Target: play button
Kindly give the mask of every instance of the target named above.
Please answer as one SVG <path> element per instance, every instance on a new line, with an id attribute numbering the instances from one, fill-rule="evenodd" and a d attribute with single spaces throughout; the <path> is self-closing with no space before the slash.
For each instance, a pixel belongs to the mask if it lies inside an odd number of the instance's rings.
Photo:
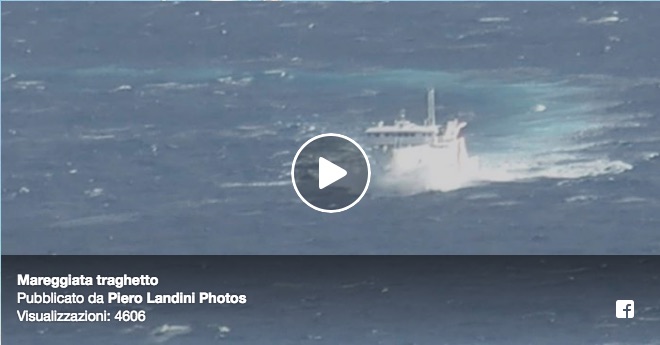
<path id="1" fill-rule="evenodd" d="M 367 191 L 371 175 L 368 158 L 362 148 L 353 140 L 343 135 L 330 133 L 317 136 L 307 141 L 298 151 L 293 161 L 291 173 L 294 189 L 303 202 L 312 208 L 320 212 L 333 213 L 344 211 L 358 203 Z"/>
<path id="2" fill-rule="evenodd" d="M 339 180 L 347 175 L 347 171 L 343 169 L 337 165 L 322 157 L 320 157 L 318 171 L 319 169 L 319 188 L 321 190 Z"/>

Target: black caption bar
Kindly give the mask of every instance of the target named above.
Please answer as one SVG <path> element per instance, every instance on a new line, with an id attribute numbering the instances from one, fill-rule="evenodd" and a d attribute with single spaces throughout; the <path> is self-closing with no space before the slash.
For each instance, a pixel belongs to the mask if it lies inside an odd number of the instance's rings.
<path id="1" fill-rule="evenodd" d="M 610 343 L 645 344 L 658 340 L 660 317 L 660 257 L 592 257 L 480 256 L 462 257 L 294 256 L 282 257 L 260 256 L 2 256 L 2 338 L 9 344 L 71 344 L 80 339 L 93 339 L 96 344 L 136 344 L 153 343 L 184 344 L 217 344 L 218 340 L 264 344 L 268 343 L 361 344 L 373 343 L 420 344 L 442 343 L 537 344 L 595 344 Z M 618 318 L 617 301 L 625 301 L 626 312 L 619 313 L 633 318 Z M 70 320 L 55 320 L 63 315 Z"/>

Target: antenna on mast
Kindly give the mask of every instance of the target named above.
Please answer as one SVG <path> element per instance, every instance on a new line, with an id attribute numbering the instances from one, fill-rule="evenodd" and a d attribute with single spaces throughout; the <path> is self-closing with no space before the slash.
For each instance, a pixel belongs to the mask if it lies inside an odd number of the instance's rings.
<path id="1" fill-rule="evenodd" d="M 428 91 L 427 100 L 427 113 L 428 117 L 427 121 L 430 125 L 435 126 L 436 124 L 435 106 L 435 102 L 434 95 L 435 97 L 435 92 L 434 88 L 430 88 Z"/>

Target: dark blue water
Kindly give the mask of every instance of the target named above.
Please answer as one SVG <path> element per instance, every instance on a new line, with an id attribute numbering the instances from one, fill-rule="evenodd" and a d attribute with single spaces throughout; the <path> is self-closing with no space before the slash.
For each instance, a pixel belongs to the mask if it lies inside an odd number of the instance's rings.
<path id="1" fill-rule="evenodd" d="M 647 253 L 660 253 L 660 158 L 660 119 L 658 112 L 660 89 L 660 4 L 651 3 L 157 3 L 30 3 L 2 4 L 2 248 L 5 253 L 189 253 L 358 254 Z M 483 170 L 478 182 L 447 191 L 412 190 L 388 194 L 376 174 L 370 191 L 356 207 L 342 214 L 323 215 L 306 207 L 295 195 L 287 173 L 298 146 L 313 135 L 325 132 L 344 133 L 362 142 L 362 130 L 378 120 L 390 120 L 404 107 L 411 118 L 424 117 L 425 88 L 435 86 L 442 116 L 456 116 L 470 122 L 465 131 L 471 153 L 480 156 Z"/>

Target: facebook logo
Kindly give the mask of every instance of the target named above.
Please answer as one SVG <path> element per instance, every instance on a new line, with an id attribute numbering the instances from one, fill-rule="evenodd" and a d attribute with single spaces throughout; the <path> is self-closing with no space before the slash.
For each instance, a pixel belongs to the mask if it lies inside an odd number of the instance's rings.
<path id="1" fill-rule="evenodd" d="M 619 318 L 633 318 L 634 316 L 634 301 L 632 300 L 617 300 L 616 303 L 616 317 Z"/>

